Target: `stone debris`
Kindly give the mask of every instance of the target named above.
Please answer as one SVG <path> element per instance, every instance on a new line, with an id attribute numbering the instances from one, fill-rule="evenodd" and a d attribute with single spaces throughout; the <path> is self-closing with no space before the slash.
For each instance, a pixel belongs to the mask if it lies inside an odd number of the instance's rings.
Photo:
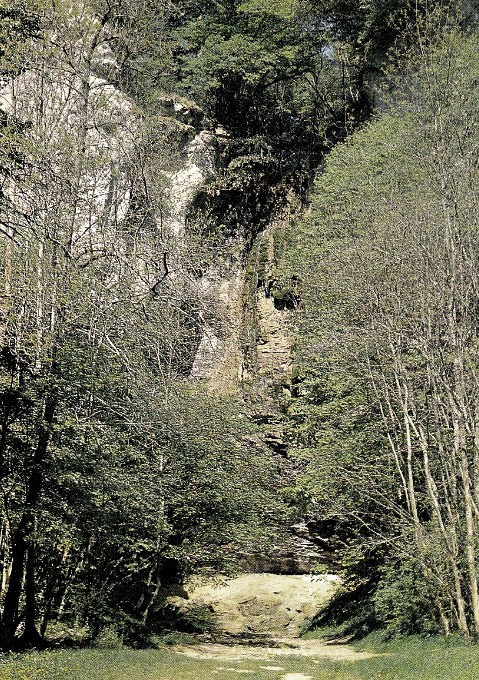
<path id="1" fill-rule="evenodd" d="M 352 662 L 381 655 L 357 650 L 347 644 L 327 645 L 323 640 L 314 640 L 296 639 L 293 644 L 289 638 L 284 639 L 278 638 L 276 647 L 264 646 L 249 646 L 208 643 L 188 645 L 179 645 L 171 647 L 172 651 L 188 658 L 216 660 L 225 662 L 260 661 L 272 663 L 282 661 L 287 657 L 311 659 L 312 663 L 321 663 L 321 659 L 330 659 L 336 661 L 345 661 Z"/>

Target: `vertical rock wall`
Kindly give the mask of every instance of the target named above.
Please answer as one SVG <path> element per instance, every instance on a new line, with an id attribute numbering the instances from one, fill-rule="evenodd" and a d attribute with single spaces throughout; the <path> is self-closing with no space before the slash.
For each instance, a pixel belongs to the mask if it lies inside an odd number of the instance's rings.
<path id="1" fill-rule="evenodd" d="M 275 234 L 283 229 L 288 218 L 286 214 L 270 224 L 266 230 L 258 235 L 249 258 L 249 264 L 245 272 L 244 307 L 245 311 L 243 341 L 244 356 L 241 372 L 244 385 L 255 387 L 266 394 L 277 396 L 284 391 L 288 393 L 291 382 L 293 355 L 291 325 L 292 321 L 291 310 L 280 304 L 274 294 L 276 253 L 275 248 Z"/>

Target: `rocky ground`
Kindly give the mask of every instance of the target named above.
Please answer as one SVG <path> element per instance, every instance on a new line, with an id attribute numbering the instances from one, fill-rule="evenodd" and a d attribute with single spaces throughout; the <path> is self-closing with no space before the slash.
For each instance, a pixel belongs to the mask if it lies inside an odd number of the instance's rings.
<path id="1" fill-rule="evenodd" d="M 215 634 L 221 634 L 241 636 L 268 636 L 272 638 L 296 638 L 310 619 L 329 602 L 340 584 L 338 575 L 324 574 L 315 576 L 305 575 L 284 575 L 264 573 L 253 574 L 242 574 L 234 578 L 192 582 L 186 586 L 184 597 L 172 596 L 166 598 L 165 606 L 187 617 L 188 613 L 203 609 L 210 612 Z"/>
<path id="2" fill-rule="evenodd" d="M 332 644 L 319 640 L 313 640 L 282 638 L 274 638 L 275 646 L 230 645 L 211 643 L 173 646 L 174 651 L 190 658 L 205 659 L 215 659 L 226 662 L 241 662 L 245 660 L 261 660 L 270 661 L 275 658 L 280 665 L 281 658 L 294 657 L 306 657 L 314 659 L 330 659 L 340 661 L 355 661 L 372 657 L 377 655 L 369 652 L 356 651 L 353 647 L 345 644 Z M 280 668 L 274 669 L 269 670 L 281 670 Z"/>

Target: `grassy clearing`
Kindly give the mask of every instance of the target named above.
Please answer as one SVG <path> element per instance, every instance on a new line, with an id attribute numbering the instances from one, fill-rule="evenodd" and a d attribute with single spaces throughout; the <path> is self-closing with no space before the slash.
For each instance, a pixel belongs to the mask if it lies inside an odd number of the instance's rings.
<path id="1" fill-rule="evenodd" d="M 209 680 L 229 680 L 233 678 L 250 677 L 255 680 L 285 680 L 289 674 L 297 674 L 305 680 L 453 680 L 477 680 L 479 676 L 479 646 L 467 646 L 456 641 L 428 640 L 414 638 L 381 644 L 376 638 L 371 637 L 356 647 L 363 650 L 379 652 L 382 656 L 351 662 L 310 658 L 276 657 L 267 660 L 245 659 L 236 661 L 187 658 L 169 649 L 134 651 L 136 650 L 88 650 L 66 651 L 26 655 L 18 657 L 3 657 L 0 666 L 0 680 L 139 680 Z"/>
<path id="2" fill-rule="evenodd" d="M 359 663 L 353 678 L 390 678 L 396 680 L 453 680 L 477 680 L 479 676 L 479 645 L 465 645 L 461 640 L 453 638 L 449 640 L 434 638 L 427 639 L 415 637 L 382 643 L 378 640 L 377 636 L 370 636 L 366 640 L 355 646 L 359 649 L 381 653 L 388 656 L 368 659 L 365 673 Z"/>
<path id="3" fill-rule="evenodd" d="M 191 659 L 167 650 L 148 650 L 144 651 L 124 650 L 84 650 L 72 652 L 57 652 L 27 656 L 20 659 L 14 659 L 4 662 L 5 666 L 0 672 L 0 680 L 139 680 L 205 680 L 212 678 L 219 680 L 230 680 L 235 677 L 250 677 L 256 680 L 277 680 L 287 674 L 299 673 L 324 680 L 333 676 L 325 674 L 317 674 L 317 666 L 313 660 L 302 660 L 276 658 L 268 660 L 238 660 L 240 661 Z"/>

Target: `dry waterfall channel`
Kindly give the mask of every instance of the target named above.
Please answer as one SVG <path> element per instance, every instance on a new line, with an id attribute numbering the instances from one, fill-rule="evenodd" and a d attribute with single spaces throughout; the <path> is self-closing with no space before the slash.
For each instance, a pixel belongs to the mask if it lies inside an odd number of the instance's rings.
<path id="1" fill-rule="evenodd" d="M 301 575 L 281 575 L 265 573 L 241 574 L 235 578 L 217 581 L 191 583 L 184 597 L 170 596 L 164 604 L 178 609 L 189 610 L 199 607 L 208 607 L 214 617 L 215 629 L 210 638 L 193 645 L 179 645 L 174 648 L 177 653 L 192 659 L 218 660 L 218 674 L 226 672 L 234 674 L 255 674 L 247 665 L 260 663 L 259 669 L 279 673 L 280 680 L 310 680 L 312 676 L 287 672 L 281 664 L 282 660 L 297 658 L 309 659 L 313 664 L 319 664 L 326 659 L 341 661 L 357 661 L 374 655 L 364 652 L 358 652 L 348 645 L 332 645 L 319 640 L 307 640 L 299 637 L 301 631 L 312 616 L 328 603 L 340 585 L 337 575 L 323 574 L 319 576 Z M 224 638 L 228 639 L 227 643 L 220 641 Z"/>

